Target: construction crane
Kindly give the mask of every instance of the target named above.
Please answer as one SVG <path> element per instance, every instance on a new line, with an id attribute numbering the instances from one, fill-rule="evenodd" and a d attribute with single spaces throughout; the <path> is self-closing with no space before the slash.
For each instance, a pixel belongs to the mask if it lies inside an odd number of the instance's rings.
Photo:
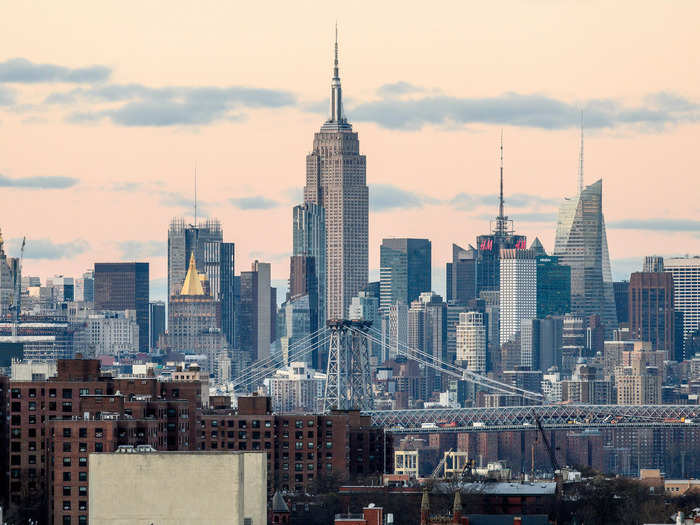
<path id="1" fill-rule="evenodd" d="M 447 455 L 454 450 L 451 447 L 443 456 L 442 458 L 433 471 L 430 477 L 433 479 L 438 479 L 438 475 L 441 469 L 443 469 L 445 465 Z M 444 476 L 444 471 L 443 473 L 443 478 Z"/>
<path id="2" fill-rule="evenodd" d="M 541 422 L 539 417 L 536 412 L 533 411 L 533 416 L 535 420 L 538 430 L 542 438 L 544 444 L 548 453 L 552 467 L 554 472 L 561 469 L 556 459 L 555 453 L 550 444 L 547 438 L 545 433 Z M 533 458 L 533 467 L 534 465 L 534 456 Z M 534 451 L 534 445 L 533 447 L 533 453 Z"/>

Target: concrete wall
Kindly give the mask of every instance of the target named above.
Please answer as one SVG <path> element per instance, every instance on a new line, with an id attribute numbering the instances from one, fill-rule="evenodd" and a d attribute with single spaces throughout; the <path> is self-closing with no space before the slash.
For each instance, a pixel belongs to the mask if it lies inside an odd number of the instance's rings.
<path id="1" fill-rule="evenodd" d="M 186 524 L 243 525 L 243 518 L 252 518 L 252 525 L 263 525 L 267 524 L 266 507 L 267 488 L 266 473 L 266 456 L 264 452 L 201 452 L 197 453 L 177 452 L 154 452 L 150 453 L 135 453 L 89 454 L 89 524 L 94 525 L 182 525 Z"/>

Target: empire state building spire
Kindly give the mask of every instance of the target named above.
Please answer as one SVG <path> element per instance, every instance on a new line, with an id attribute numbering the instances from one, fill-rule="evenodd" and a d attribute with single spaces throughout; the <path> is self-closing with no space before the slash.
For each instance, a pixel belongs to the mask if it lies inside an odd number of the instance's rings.
<path id="1" fill-rule="evenodd" d="M 342 113 L 342 92 L 341 83 L 339 75 L 338 44 L 338 33 L 337 24 L 336 22 L 335 31 L 335 46 L 333 75 L 332 82 L 331 105 L 331 113 L 330 122 L 340 122 L 343 120 Z"/>

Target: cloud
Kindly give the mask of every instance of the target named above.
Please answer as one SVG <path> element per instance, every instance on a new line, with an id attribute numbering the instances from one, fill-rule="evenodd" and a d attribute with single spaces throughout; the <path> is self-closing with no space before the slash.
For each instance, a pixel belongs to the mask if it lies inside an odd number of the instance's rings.
<path id="1" fill-rule="evenodd" d="M 14 58 L 0 63 L 0 82 L 13 83 L 48 83 L 53 82 L 76 83 L 95 83 L 107 80 L 111 74 L 111 69 L 105 66 L 95 65 L 79 68 L 71 68 L 59 65 L 34 63 L 24 58 Z"/>
<path id="2" fill-rule="evenodd" d="M 144 184 L 141 182 L 120 182 L 112 185 L 111 190 L 121 192 L 133 192 L 138 191 L 144 188 Z"/>
<path id="3" fill-rule="evenodd" d="M 155 279 L 151 279 L 149 283 L 149 293 L 151 301 L 163 301 L 167 302 L 168 298 L 168 293 L 167 278 L 159 278 Z"/>
<path id="4" fill-rule="evenodd" d="M 109 84 L 86 88 L 80 88 L 64 92 L 51 93 L 45 100 L 45 104 L 89 106 L 67 114 L 66 121 L 77 124 L 89 123 L 108 118 L 115 124 L 125 126 L 157 127 L 186 125 L 203 125 L 225 120 L 236 121 L 244 118 L 239 110 L 254 108 L 276 108 L 294 105 L 296 101 L 295 95 L 288 91 L 237 86 L 223 87 L 206 87 L 179 86 L 160 88 L 153 88 L 139 84 Z M 122 103 L 118 106 L 104 108 L 103 104 Z"/>
<path id="5" fill-rule="evenodd" d="M 580 111 L 583 110 L 586 128 L 611 128 L 622 125 L 635 125 L 645 129 L 658 130 L 670 125 L 700 120 L 700 105 L 678 95 L 664 92 L 646 96 L 644 106 L 628 107 L 613 99 L 598 99 L 575 103 L 567 102 L 543 95 L 531 94 L 506 93 L 495 97 L 471 98 L 442 95 L 405 98 L 389 98 L 357 104 L 348 111 L 354 121 L 374 122 L 383 128 L 405 130 L 418 130 L 427 125 L 446 126 L 476 124 L 508 125 L 553 130 L 564 129 L 578 126 L 580 122 Z"/>
<path id="6" fill-rule="evenodd" d="M 138 241 L 133 240 L 116 243 L 124 259 L 141 259 L 151 257 L 163 257 L 167 256 L 167 246 L 165 242 L 156 240 L 144 241 Z"/>
<path id="7" fill-rule="evenodd" d="M 303 195 L 304 191 L 302 187 L 298 186 L 294 186 L 286 188 L 281 193 L 288 199 L 290 203 L 296 204 L 300 204 L 303 200 Z"/>
<path id="8" fill-rule="evenodd" d="M 421 208 L 425 205 L 438 204 L 439 200 L 429 196 L 401 188 L 391 184 L 374 184 L 369 186 L 369 204 L 370 210 L 377 212 L 399 209 Z"/>
<path id="9" fill-rule="evenodd" d="M 49 239 L 27 239 L 24 254 L 24 258 L 29 259 L 47 259 L 52 260 L 70 258 L 85 253 L 90 248 L 90 244 L 86 241 L 82 239 L 78 239 L 64 243 L 55 243 Z M 8 241 L 13 253 L 19 254 L 22 239 L 15 238 Z"/>
<path id="10" fill-rule="evenodd" d="M 475 194 L 459 193 L 450 200 L 450 204 L 456 209 L 464 211 L 470 211 L 483 206 L 497 206 L 499 201 L 499 196 L 495 194 Z M 549 198 L 531 194 L 517 193 L 504 196 L 504 202 L 507 207 L 518 208 L 530 208 L 549 207 L 557 205 L 561 199 Z"/>
<path id="11" fill-rule="evenodd" d="M 277 201 L 259 195 L 255 196 L 236 198 L 230 198 L 229 202 L 235 207 L 242 210 L 264 210 L 277 207 L 280 203 Z"/>
<path id="12" fill-rule="evenodd" d="M 79 182 L 76 178 L 61 176 L 40 176 L 13 178 L 0 174 L 0 187 L 22 188 L 29 189 L 66 189 L 74 186 Z"/>
<path id="13" fill-rule="evenodd" d="M 695 219 L 654 218 L 648 219 L 625 219 L 609 222 L 606 226 L 611 229 L 645 230 L 648 231 L 685 232 L 700 232 L 700 221 Z"/>
<path id="14" fill-rule="evenodd" d="M 291 253 L 287 251 L 279 252 L 255 251 L 251 251 L 248 255 L 249 258 L 253 260 L 258 260 L 262 262 L 274 263 L 278 263 L 289 264 L 289 260 Z"/>
<path id="15" fill-rule="evenodd" d="M 422 87 L 403 81 L 399 81 L 394 83 L 384 84 L 377 89 L 378 94 L 383 97 L 390 97 L 425 91 Z"/>

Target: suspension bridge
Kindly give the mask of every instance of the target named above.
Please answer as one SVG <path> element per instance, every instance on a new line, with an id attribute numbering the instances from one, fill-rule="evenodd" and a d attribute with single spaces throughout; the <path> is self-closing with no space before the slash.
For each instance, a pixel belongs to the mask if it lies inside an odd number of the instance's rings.
<path id="1" fill-rule="evenodd" d="M 688 405 L 591 405 L 569 404 L 543 405 L 543 394 L 505 383 L 447 362 L 437 356 L 395 341 L 391 348 L 377 329 L 365 321 L 332 320 L 324 327 L 290 345 L 285 355 L 278 354 L 257 362 L 242 372 L 232 383 L 234 390 L 251 391 L 279 369 L 294 361 L 307 361 L 313 351 L 328 352 L 327 376 L 322 406 L 325 412 L 335 409 L 358 409 L 372 418 L 373 423 L 395 433 L 478 432 L 491 432 L 534 429 L 535 419 L 539 419 L 543 427 L 550 429 L 622 428 L 677 427 L 700 432 L 700 406 Z M 391 351 L 437 373 L 472 383 L 483 389 L 522 398 L 522 406 L 483 408 L 437 408 L 394 410 L 374 410 L 369 354 L 370 343 L 376 344 L 385 352 Z"/>

